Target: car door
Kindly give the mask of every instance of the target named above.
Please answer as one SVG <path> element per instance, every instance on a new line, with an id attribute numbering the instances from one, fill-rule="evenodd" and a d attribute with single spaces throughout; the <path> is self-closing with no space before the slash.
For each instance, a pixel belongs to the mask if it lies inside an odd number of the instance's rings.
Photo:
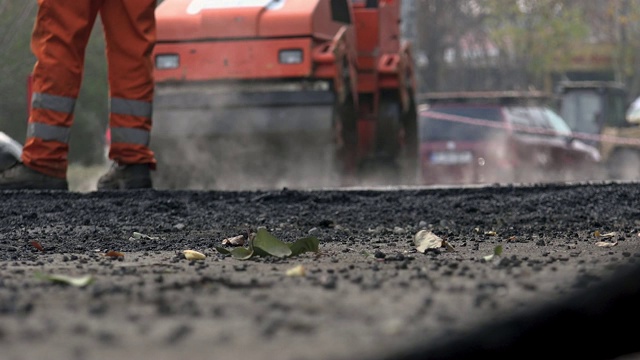
<path id="1" fill-rule="evenodd" d="M 540 142 L 539 147 L 544 149 L 541 153 L 545 155 L 540 157 L 541 161 L 539 163 L 548 175 L 552 175 L 564 166 L 573 162 L 574 154 L 570 153 L 568 145 L 571 137 L 571 131 L 565 132 L 559 131 L 549 119 L 546 113 L 544 107 L 536 106 L 527 108 L 534 123 L 536 131 L 540 133 Z"/>
<path id="2" fill-rule="evenodd" d="M 551 126 L 556 134 L 554 138 L 554 153 L 553 157 L 554 163 L 554 168 L 562 171 L 577 169 L 590 165 L 598 160 L 599 154 L 598 149 L 578 139 L 573 138 L 573 133 L 569 126 L 560 115 L 548 107 L 545 107 L 540 109 L 546 120 Z"/>
<path id="3" fill-rule="evenodd" d="M 544 170 L 548 165 L 550 153 L 552 146 L 548 138 L 549 136 L 543 128 L 543 123 L 540 119 L 540 116 L 531 111 L 530 107 L 526 106 L 508 106 L 505 111 L 507 117 L 513 128 L 513 139 L 514 149 L 520 164 L 520 181 L 538 181 L 544 179 Z"/>

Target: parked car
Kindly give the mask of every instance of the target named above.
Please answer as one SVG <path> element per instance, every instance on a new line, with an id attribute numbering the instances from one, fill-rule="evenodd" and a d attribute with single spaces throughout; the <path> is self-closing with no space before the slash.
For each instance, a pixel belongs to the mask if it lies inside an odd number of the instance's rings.
<path id="1" fill-rule="evenodd" d="M 434 93 L 423 95 L 424 104 L 420 108 L 420 149 L 422 178 L 424 184 L 465 184 L 585 180 L 596 177 L 599 172 L 600 154 L 598 149 L 572 136 L 572 131 L 566 123 L 548 104 L 552 99 L 542 92 L 478 92 Z"/>

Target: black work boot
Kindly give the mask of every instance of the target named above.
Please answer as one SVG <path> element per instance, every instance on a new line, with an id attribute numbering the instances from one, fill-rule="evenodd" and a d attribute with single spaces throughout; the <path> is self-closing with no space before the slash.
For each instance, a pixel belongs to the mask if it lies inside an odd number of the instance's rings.
<path id="1" fill-rule="evenodd" d="M 68 190 L 68 183 L 66 179 L 59 178 L 47 175 L 32 169 L 20 162 L 16 162 L 14 165 L 5 170 L 0 173 L 0 190 L 38 189 L 39 190 Z"/>
<path id="2" fill-rule="evenodd" d="M 97 190 L 120 190 L 133 189 L 152 188 L 152 182 L 150 172 L 150 168 L 148 164 L 127 164 L 119 165 L 114 162 L 110 170 L 106 174 L 99 178 L 97 186 Z"/>

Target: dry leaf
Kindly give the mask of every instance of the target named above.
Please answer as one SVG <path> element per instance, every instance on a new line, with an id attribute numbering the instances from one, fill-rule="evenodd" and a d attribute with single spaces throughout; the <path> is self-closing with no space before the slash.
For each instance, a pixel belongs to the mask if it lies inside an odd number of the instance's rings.
<path id="1" fill-rule="evenodd" d="M 442 242 L 442 246 L 446 248 L 448 252 L 454 252 L 456 251 L 454 247 L 449 243 L 447 241 L 443 240 Z"/>
<path id="2" fill-rule="evenodd" d="M 128 239 L 131 241 L 138 240 L 158 240 L 159 238 L 160 237 L 151 236 L 141 233 L 137 232 L 133 232 L 132 236 Z"/>
<path id="3" fill-rule="evenodd" d="M 599 237 L 602 238 L 610 238 L 615 236 L 616 234 L 616 232 L 608 232 L 610 233 L 600 234 Z"/>
<path id="4" fill-rule="evenodd" d="M 443 239 L 442 239 L 430 231 L 426 230 L 421 230 L 414 236 L 414 243 L 416 248 L 419 252 L 424 253 L 428 249 L 441 248 L 443 245 Z"/>
<path id="5" fill-rule="evenodd" d="M 188 260 L 202 260 L 206 258 L 206 257 L 204 254 L 197 251 L 191 250 L 185 250 L 183 251 L 184 257 Z"/>
<path id="6" fill-rule="evenodd" d="M 610 243 L 612 242 L 598 242 L 597 241 L 596 246 L 603 247 L 613 247 L 618 245 L 618 242 Z"/>
<path id="7" fill-rule="evenodd" d="M 37 249 L 42 252 L 45 252 L 44 248 L 41 245 L 38 241 L 31 241 L 30 244 Z"/>
<path id="8" fill-rule="evenodd" d="M 508 241 L 514 241 L 518 238 L 516 236 L 512 236 L 508 238 Z"/>
<path id="9" fill-rule="evenodd" d="M 498 234 L 494 231 L 487 231 L 483 234 L 490 236 L 495 236 Z"/>
<path id="10" fill-rule="evenodd" d="M 105 256 L 110 257 L 120 257 L 124 258 L 124 253 L 116 251 L 111 250 L 106 253 Z"/>
<path id="11" fill-rule="evenodd" d="M 305 276 L 306 272 L 305 268 L 302 265 L 298 265 L 294 267 L 289 269 L 286 271 L 286 275 L 292 277 L 300 277 Z"/>
<path id="12" fill-rule="evenodd" d="M 243 235 L 240 235 L 233 237 L 222 240 L 222 245 L 227 245 L 240 246 L 244 245 L 245 242 L 244 237 Z"/>

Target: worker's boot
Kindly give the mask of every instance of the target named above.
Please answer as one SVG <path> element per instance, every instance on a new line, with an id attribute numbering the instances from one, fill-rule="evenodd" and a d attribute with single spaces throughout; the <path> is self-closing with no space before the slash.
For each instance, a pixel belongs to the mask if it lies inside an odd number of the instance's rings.
<path id="1" fill-rule="evenodd" d="M 20 162 L 16 162 L 14 165 L 1 172 L 0 173 L 0 190 L 4 190 L 13 189 L 13 190 L 24 189 L 53 190 L 68 190 L 68 183 L 66 179 L 50 176 L 30 168 Z"/>
<path id="2" fill-rule="evenodd" d="M 106 174 L 99 178 L 97 186 L 97 190 L 120 190 L 133 189 L 152 188 L 152 182 L 150 172 L 150 168 L 148 164 L 127 164 L 119 165 L 115 162 Z"/>

